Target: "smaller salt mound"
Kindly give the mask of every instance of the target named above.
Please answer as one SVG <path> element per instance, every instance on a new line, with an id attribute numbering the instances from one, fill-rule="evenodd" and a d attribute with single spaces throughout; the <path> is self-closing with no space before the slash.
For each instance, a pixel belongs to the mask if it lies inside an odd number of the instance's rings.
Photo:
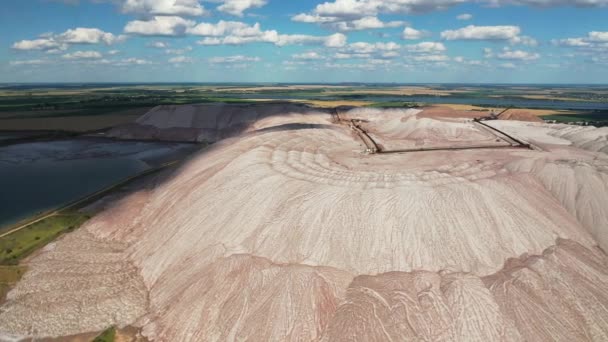
<path id="1" fill-rule="evenodd" d="M 588 151 L 608 153 L 608 127 L 597 128 L 592 126 L 588 127 L 576 126 L 561 124 L 518 123 L 498 120 L 500 121 L 492 121 L 491 125 L 523 139 L 529 141 L 539 144 L 566 145 L 571 145 Z"/>
<path id="2" fill-rule="evenodd" d="M 339 117 L 364 121 L 361 125 L 384 150 L 395 150 L 411 148 L 427 148 L 475 146 L 501 146 L 509 144 L 499 139 L 490 132 L 468 119 L 435 119 L 419 117 L 421 110 L 411 109 L 406 110 L 400 109 L 394 109 L 384 110 L 364 108 L 357 108 L 341 114 Z"/>
<path id="3" fill-rule="evenodd" d="M 266 259 L 247 255 L 233 255 L 204 266 L 199 264 L 193 265 L 197 269 L 193 272 L 185 270 L 189 275 L 182 278 L 181 271 L 172 276 L 185 281 L 179 291 L 168 291 L 176 282 L 169 277 L 152 289 L 151 296 L 164 299 L 161 306 L 156 309 L 155 322 L 144 327 L 144 334 L 149 338 L 162 341 L 204 341 L 208 340 L 227 341 L 314 341 L 327 326 L 352 278 L 347 272 L 324 267 L 312 267 L 303 265 L 275 264 Z M 192 283 L 188 276 L 196 275 L 196 282 Z M 188 310 L 178 309 L 188 306 Z"/>
<path id="4" fill-rule="evenodd" d="M 373 276 L 363 275 L 356 277 L 346 290 L 346 297 L 337 309 L 324 334 L 323 341 L 556 341 L 605 341 L 608 337 L 608 296 L 605 290 L 608 285 L 607 258 L 601 251 L 584 247 L 570 240 L 558 240 L 556 245 L 546 250 L 539 256 L 525 256 L 509 260 L 500 272 L 484 277 L 479 277 L 472 274 L 422 271 L 410 272 L 392 272 Z"/>
<path id="5" fill-rule="evenodd" d="M 608 153 L 608 127 L 597 128 L 593 127 L 569 126 L 563 125 L 560 129 L 555 131 L 552 135 L 569 140 L 573 143 L 573 145 L 583 149 L 591 151 Z"/>
<path id="6" fill-rule="evenodd" d="M 215 142 L 242 133 L 272 127 L 291 124 L 330 124 L 332 120 L 330 113 L 308 107 L 304 105 L 284 103 L 262 104 L 248 104 L 244 105 L 236 104 L 223 104 L 186 105 L 167 105 L 155 107 L 136 121 L 136 123 L 114 128 L 107 134 L 111 137 L 129 139 L 182 141 Z"/>
<path id="7" fill-rule="evenodd" d="M 137 269 L 127 260 L 122 252 L 125 246 L 116 242 L 106 243 L 96 239 L 83 228 L 50 245 L 36 258 L 36 262 L 28 264 L 28 272 L 15 288 L 8 295 L 8 302 L 2 308 L 0 319 L 1 332 L 21 337 L 26 331 L 28 335 L 55 337 L 78 334 L 93 331 L 100 331 L 110 326 L 122 326 L 133 323 L 147 311 L 147 291 Z"/>
<path id="8" fill-rule="evenodd" d="M 597 160 L 561 160 L 551 161 L 544 159 L 522 159 L 510 163 L 507 167 L 510 171 L 534 174 L 542 183 L 562 204 L 570 213 L 574 215 L 595 238 L 604 250 L 608 250 L 608 163 Z"/>

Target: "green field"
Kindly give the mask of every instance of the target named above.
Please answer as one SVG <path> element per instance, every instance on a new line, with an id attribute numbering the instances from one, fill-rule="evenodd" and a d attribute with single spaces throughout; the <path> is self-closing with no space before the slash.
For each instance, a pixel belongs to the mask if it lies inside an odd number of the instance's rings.
<path id="1" fill-rule="evenodd" d="M 412 102 L 375 102 L 371 104 L 366 107 L 379 108 L 415 108 L 423 106 L 423 104 L 414 103 Z"/>
<path id="2" fill-rule="evenodd" d="M 3 302 L 8 292 L 12 287 L 15 284 L 21 279 L 26 270 L 26 266 L 20 266 L 14 265 L 10 266 L 0 265 L 0 303 Z"/>
<path id="3" fill-rule="evenodd" d="M 599 111 L 595 112 L 576 114 L 550 115 L 541 117 L 545 120 L 555 120 L 562 123 L 581 122 L 597 122 L 601 123 L 604 122 L 608 123 L 608 111 Z"/>
<path id="4" fill-rule="evenodd" d="M 23 259 L 39 248 L 45 245 L 53 240 L 63 233 L 71 231 L 77 228 L 89 218 L 89 216 L 78 212 L 67 212 L 52 216 L 32 224 L 23 229 L 4 237 L 0 238 L 0 265 L 17 265 Z"/>
<path id="5" fill-rule="evenodd" d="M 116 334 L 116 330 L 113 326 L 103 332 L 92 341 L 95 342 L 113 342 L 115 339 Z"/>
<path id="6" fill-rule="evenodd" d="M 12 286 L 17 283 L 28 267 L 19 264 L 23 259 L 38 249 L 44 246 L 62 234 L 73 230 L 77 228 L 89 218 L 89 216 L 78 212 L 66 212 L 45 219 L 30 225 L 25 228 L 1 238 L 0 239 L 0 303 L 4 301 L 6 295 Z"/>

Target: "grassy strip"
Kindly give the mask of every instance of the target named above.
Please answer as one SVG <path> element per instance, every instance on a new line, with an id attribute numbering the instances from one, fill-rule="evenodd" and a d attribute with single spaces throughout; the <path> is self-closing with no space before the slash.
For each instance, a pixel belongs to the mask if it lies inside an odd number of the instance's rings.
<path id="1" fill-rule="evenodd" d="M 20 279 L 26 271 L 26 266 L 0 266 L 0 304 L 5 300 L 7 294 L 10 290 Z"/>
<path id="2" fill-rule="evenodd" d="M 26 266 L 18 265 L 21 260 L 29 255 L 36 250 L 44 246 L 62 234 L 74 230 L 90 218 L 87 215 L 76 212 L 68 212 L 49 217 L 45 219 L 7 236 L 0 238 L 0 303 L 4 302 L 7 294 L 10 290 L 21 278 L 27 269 Z"/>
<path id="3" fill-rule="evenodd" d="M 547 120 L 555 120 L 558 122 L 562 122 L 566 123 L 571 122 L 589 122 L 593 121 L 604 122 L 608 122 L 608 111 L 600 111 L 596 112 L 576 114 L 564 114 L 550 115 L 542 116 L 542 119 Z"/>
<path id="4" fill-rule="evenodd" d="M 366 106 L 366 107 L 379 108 L 415 108 L 420 107 L 420 104 L 411 102 L 375 102 L 371 104 Z"/>
<path id="5" fill-rule="evenodd" d="M 77 228 L 89 218 L 89 216 L 78 212 L 71 212 L 67 211 L 47 218 L 38 222 L 34 223 L 27 227 L 7 236 L 0 238 L 0 265 L 16 265 L 23 259 L 39 248 L 50 242 L 65 232 L 69 232 Z"/>
<path id="6" fill-rule="evenodd" d="M 103 332 L 92 341 L 95 342 L 111 342 L 115 341 L 116 331 L 115 327 L 111 327 Z"/>

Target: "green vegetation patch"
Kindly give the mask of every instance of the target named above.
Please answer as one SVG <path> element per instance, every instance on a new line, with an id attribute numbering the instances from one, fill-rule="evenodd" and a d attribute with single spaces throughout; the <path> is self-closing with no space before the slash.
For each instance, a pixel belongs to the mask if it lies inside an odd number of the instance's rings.
<path id="1" fill-rule="evenodd" d="M 577 114 L 564 114 L 550 115 L 542 116 L 542 119 L 547 120 L 555 120 L 558 122 L 566 123 L 575 122 L 608 122 L 608 111 L 595 111 L 597 112 L 592 112 Z"/>
<path id="2" fill-rule="evenodd" d="M 53 240 L 63 233 L 71 231 L 77 228 L 90 218 L 88 215 L 77 212 L 65 212 L 44 219 L 28 226 L 7 236 L 0 238 L 0 265 L 16 265 L 24 258 Z"/>
<path id="3" fill-rule="evenodd" d="M 26 270 L 26 266 L 0 266 L 0 304 L 4 301 L 8 292 L 9 292 L 13 285 L 17 283 L 22 277 Z"/>
<path id="4" fill-rule="evenodd" d="M 111 342 L 115 341 L 116 331 L 115 327 L 111 327 L 103 332 L 92 341 L 95 342 Z"/>
<path id="5" fill-rule="evenodd" d="M 376 102 L 369 105 L 367 105 L 367 107 L 380 108 L 416 108 L 421 106 L 420 104 L 411 102 Z"/>

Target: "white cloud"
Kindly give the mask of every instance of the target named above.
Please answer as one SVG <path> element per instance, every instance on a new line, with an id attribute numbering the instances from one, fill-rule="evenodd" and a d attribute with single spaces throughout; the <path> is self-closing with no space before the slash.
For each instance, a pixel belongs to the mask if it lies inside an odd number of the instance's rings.
<path id="1" fill-rule="evenodd" d="M 194 49 L 190 46 L 187 46 L 187 47 L 180 49 L 166 49 L 165 52 L 167 54 L 181 55 L 191 51 Z"/>
<path id="2" fill-rule="evenodd" d="M 376 15 L 381 13 L 390 14 L 417 13 L 421 13 L 434 10 L 445 9 L 451 6 L 464 2 L 463 0 L 428 0 L 424 1 L 420 0 L 336 0 L 333 2 L 327 2 L 317 5 L 313 13 L 326 17 L 346 17 L 355 18 L 367 15 Z"/>
<path id="3" fill-rule="evenodd" d="M 421 62 L 445 62 L 450 60 L 449 56 L 443 55 L 422 55 L 420 56 L 415 56 L 411 57 L 414 61 Z"/>
<path id="4" fill-rule="evenodd" d="M 24 40 L 17 42 L 12 45 L 12 48 L 18 50 L 66 50 L 68 46 L 66 44 L 58 42 L 52 39 L 44 38 L 29 40 Z"/>
<path id="5" fill-rule="evenodd" d="M 608 42 L 608 32 L 603 32 L 593 31 L 588 34 L 588 39 L 593 42 Z"/>
<path id="6" fill-rule="evenodd" d="M 478 60 L 470 60 L 465 58 L 461 56 L 457 56 L 456 58 L 455 56 L 452 60 L 460 64 L 471 66 L 488 66 L 487 62 Z"/>
<path id="7" fill-rule="evenodd" d="M 485 3 L 493 6 L 510 5 L 529 5 L 543 7 L 564 6 L 569 5 L 585 7 L 602 7 L 608 5 L 608 0 L 335 0 L 319 4 L 309 13 L 302 13 L 291 18 L 296 21 L 302 21 L 316 17 L 315 21 L 306 21 L 309 22 L 321 23 L 325 21 L 334 21 L 352 20 L 368 16 L 376 16 L 379 14 L 404 14 L 421 13 L 440 10 L 444 10 L 453 6 L 466 3 Z M 464 14 L 462 18 L 468 18 L 468 15 Z"/>
<path id="8" fill-rule="evenodd" d="M 116 55 L 120 53 L 120 51 L 118 50 L 111 50 L 106 53 L 109 55 Z"/>
<path id="9" fill-rule="evenodd" d="M 130 34 L 146 36 L 177 36 L 184 35 L 188 30 L 190 28 L 194 27 L 196 23 L 194 21 L 185 19 L 178 16 L 155 16 L 151 19 L 146 21 L 138 20 L 128 22 L 124 29 L 124 32 Z"/>
<path id="10" fill-rule="evenodd" d="M 50 33 L 42 34 L 39 38 L 31 40 L 22 40 L 13 44 L 11 48 L 18 50 L 40 50 L 51 51 L 51 53 L 57 53 L 61 51 L 67 50 L 70 45 L 85 44 L 100 44 L 111 45 L 125 40 L 127 36 L 121 35 L 115 35 L 96 28 L 77 28 L 70 29 L 60 34 L 56 34 Z"/>
<path id="11" fill-rule="evenodd" d="M 457 16 L 457 18 L 458 20 L 467 21 L 472 19 L 473 17 L 474 16 L 468 13 L 464 13 Z"/>
<path id="12" fill-rule="evenodd" d="M 149 47 L 161 49 L 165 49 L 169 47 L 169 44 L 165 42 L 157 41 L 156 41 L 148 44 L 146 45 Z"/>
<path id="13" fill-rule="evenodd" d="M 376 16 L 366 16 L 350 20 L 342 20 L 341 18 L 333 17 L 323 17 L 318 15 L 300 14 L 292 17 L 292 20 L 297 22 L 314 23 L 320 24 L 322 26 L 334 30 L 343 32 L 352 31 L 357 31 L 371 29 L 393 28 L 407 25 L 406 21 L 392 21 L 386 22 L 382 21 Z"/>
<path id="14" fill-rule="evenodd" d="M 380 42 L 376 43 L 360 42 L 350 44 L 346 45 L 339 49 L 340 50 L 333 55 L 333 58 L 338 59 L 391 59 L 399 56 L 401 47 L 400 45 L 393 42 L 384 43 Z"/>
<path id="15" fill-rule="evenodd" d="M 217 9 L 222 12 L 236 16 L 241 17 L 244 15 L 244 12 L 252 8 L 259 8 L 264 6 L 267 4 L 267 0 L 209 0 L 213 2 L 223 3 Z"/>
<path id="16" fill-rule="evenodd" d="M 588 33 L 587 37 L 582 37 L 559 39 L 552 40 L 552 43 L 557 46 L 575 48 L 589 53 L 593 52 L 598 53 L 608 53 L 608 32 L 593 31 Z"/>
<path id="17" fill-rule="evenodd" d="M 262 60 L 258 57 L 252 57 L 241 55 L 234 55 L 236 56 L 215 57 L 209 58 L 209 62 L 213 64 L 226 64 L 241 63 L 258 62 Z"/>
<path id="18" fill-rule="evenodd" d="M 517 5 L 527 5 L 541 7 L 573 6 L 580 7 L 603 7 L 608 6 L 608 0 L 484 0 L 493 5 L 508 5 L 512 4 Z"/>
<path id="19" fill-rule="evenodd" d="M 324 59 L 324 57 L 318 53 L 313 51 L 309 51 L 309 52 L 302 53 L 300 54 L 295 54 L 291 57 L 297 60 L 317 60 Z"/>
<path id="20" fill-rule="evenodd" d="M 340 33 L 327 36 L 296 35 L 280 34 L 274 30 L 263 31 L 258 22 L 252 26 L 241 22 L 231 22 L 221 21 L 216 24 L 210 23 L 202 23 L 190 28 L 187 33 L 207 37 L 197 42 L 198 44 L 205 45 L 239 45 L 251 43 L 270 43 L 278 46 L 293 45 L 323 45 L 327 47 L 340 47 L 346 45 L 346 36 Z"/>
<path id="21" fill-rule="evenodd" d="M 469 25 L 469 26 L 455 30 L 446 30 L 441 33 L 441 38 L 448 40 L 510 40 L 518 37 L 522 30 L 517 26 L 481 26 Z"/>
<path id="22" fill-rule="evenodd" d="M 325 47 L 336 48 L 341 47 L 346 45 L 347 39 L 347 38 L 344 34 L 336 33 L 325 38 L 324 43 Z"/>
<path id="23" fill-rule="evenodd" d="M 114 34 L 106 32 L 96 28 L 77 28 L 75 29 L 70 29 L 59 35 L 52 37 L 55 39 L 64 43 L 71 44 L 96 44 L 103 43 L 107 45 L 111 45 L 117 42 L 121 42 L 125 40 L 126 36 L 118 35 L 120 36 L 115 36 Z"/>
<path id="24" fill-rule="evenodd" d="M 62 58 L 67 59 L 75 60 L 76 59 L 100 59 L 103 57 L 101 53 L 97 51 L 77 51 L 75 52 L 66 54 L 62 56 Z"/>
<path id="25" fill-rule="evenodd" d="M 121 10 L 125 13 L 135 13 L 151 15 L 187 16 L 199 16 L 204 15 L 207 13 L 203 6 L 201 5 L 199 0 L 119 0 Z"/>
<path id="26" fill-rule="evenodd" d="M 402 33 L 402 39 L 407 40 L 418 40 L 428 35 L 426 32 L 414 29 L 410 27 L 406 27 Z"/>
<path id="27" fill-rule="evenodd" d="M 258 36 L 262 34 L 259 22 L 251 26 L 243 22 L 233 21 L 224 21 L 222 20 L 217 23 L 201 23 L 188 29 L 188 33 L 201 36 L 217 36 L 215 37 L 231 35 L 243 37 L 248 36 Z"/>
<path id="28" fill-rule="evenodd" d="M 410 45 L 406 45 L 405 48 L 409 52 L 421 54 L 431 54 L 442 53 L 447 50 L 444 44 L 439 42 L 423 42 L 418 44 Z"/>
<path id="29" fill-rule="evenodd" d="M 194 60 L 190 57 L 184 56 L 175 56 L 177 57 L 170 58 L 168 61 L 173 64 L 179 64 L 192 63 L 193 61 Z"/>
<path id="30" fill-rule="evenodd" d="M 492 48 L 485 48 L 483 49 L 484 57 L 487 58 L 493 58 L 494 56 L 494 52 Z"/>
<path id="31" fill-rule="evenodd" d="M 117 61 L 110 62 L 114 65 L 119 66 L 140 65 L 148 65 L 153 64 L 152 62 L 144 59 L 134 58 L 128 58 Z"/>
<path id="32" fill-rule="evenodd" d="M 505 69 L 515 69 L 516 67 L 517 66 L 513 63 L 503 63 L 498 65 L 500 66 L 498 67 Z"/>
<path id="33" fill-rule="evenodd" d="M 537 46 L 538 44 L 534 38 L 520 35 L 521 31 L 520 27 L 516 26 L 480 26 L 471 25 L 455 30 L 446 30 L 441 33 L 441 37 L 446 40 L 478 40 L 501 41 L 507 41 L 512 44 L 519 44 L 531 46 Z"/>
<path id="34" fill-rule="evenodd" d="M 529 61 L 536 60 L 540 58 L 540 54 L 536 53 L 529 52 L 521 50 L 511 50 L 507 48 L 497 55 L 497 58 L 507 60 L 514 60 Z"/>
<path id="35" fill-rule="evenodd" d="M 39 65 L 50 64 L 50 60 L 44 59 L 34 59 L 30 60 L 23 60 L 11 61 L 8 63 L 12 66 L 20 66 L 22 65 L 35 66 Z"/>

